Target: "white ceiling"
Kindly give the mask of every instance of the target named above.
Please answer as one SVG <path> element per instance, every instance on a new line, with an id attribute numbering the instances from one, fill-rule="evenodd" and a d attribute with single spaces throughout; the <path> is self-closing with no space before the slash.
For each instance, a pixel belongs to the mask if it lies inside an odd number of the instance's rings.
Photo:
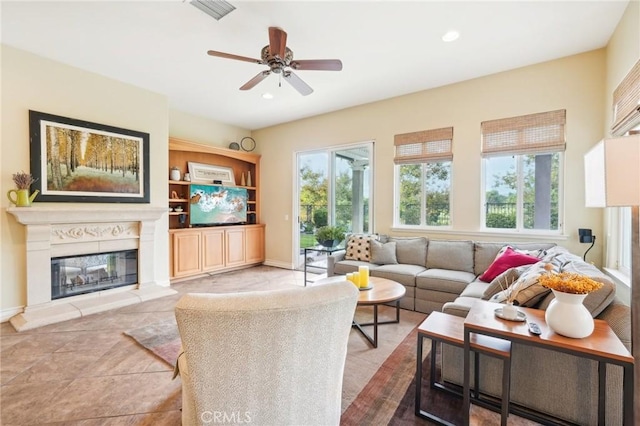
<path id="1" fill-rule="evenodd" d="M 628 1 L 439 1 L 229 1 L 237 8 L 219 22 L 189 4 L 189 0 L 125 2 L 89 1 L 1 2 L 2 43 L 166 95 L 171 108 L 251 130 L 456 82 L 604 47 L 622 16 Z M 279 88 L 278 76 L 273 74 L 250 91 L 239 91 L 240 87 L 267 66 L 208 56 L 209 49 L 260 59 L 261 48 L 268 44 L 268 26 L 279 26 L 288 33 L 287 45 L 294 53 L 294 59 L 342 59 L 343 71 L 295 71 L 315 92 L 303 97 L 284 81 Z M 451 28 L 462 33 L 456 42 L 444 43 L 440 37 Z M 265 92 L 273 93 L 275 99 L 265 100 L 260 96 Z"/>

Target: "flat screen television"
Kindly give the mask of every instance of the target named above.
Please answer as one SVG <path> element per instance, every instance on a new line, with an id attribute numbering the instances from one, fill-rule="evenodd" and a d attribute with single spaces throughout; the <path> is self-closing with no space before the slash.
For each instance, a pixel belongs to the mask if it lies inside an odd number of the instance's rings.
<path id="1" fill-rule="evenodd" d="M 248 193 L 245 188 L 241 188 L 229 186 L 206 185 L 190 184 L 189 194 L 190 210 L 189 218 L 191 226 L 212 226 L 238 224 L 243 224 L 247 222 L 247 205 Z"/>

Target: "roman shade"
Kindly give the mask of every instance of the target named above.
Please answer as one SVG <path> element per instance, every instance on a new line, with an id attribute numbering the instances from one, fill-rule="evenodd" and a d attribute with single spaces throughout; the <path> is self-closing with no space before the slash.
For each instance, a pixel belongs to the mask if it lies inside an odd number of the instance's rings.
<path id="1" fill-rule="evenodd" d="M 482 144 L 482 155 L 486 157 L 498 155 L 532 154 L 564 151 L 566 146 L 565 139 L 566 109 L 514 117 L 481 122 Z"/>
<path id="2" fill-rule="evenodd" d="M 453 158 L 452 147 L 453 127 L 442 128 L 395 135 L 394 139 L 395 151 L 394 164 L 421 163 L 441 161 L 451 161 Z"/>
<path id="3" fill-rule="evenodd" d="M 638 60 L 613 93 L 613 122 L 611 130 L 613 136 L 618 136 L 623 135 L 634 126 L 640 122 L 640 60 Z"/>

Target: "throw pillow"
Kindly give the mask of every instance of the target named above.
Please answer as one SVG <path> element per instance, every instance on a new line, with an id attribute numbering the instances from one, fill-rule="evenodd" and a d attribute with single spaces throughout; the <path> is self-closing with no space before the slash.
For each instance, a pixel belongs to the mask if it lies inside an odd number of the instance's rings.
<path id="1" fill-rule="evenodd" d="M 396 242 L 381 243 L 375 240 L 370 240 L 371 258 L 371 263 L 382 265 L 389 264 L 397 264 L 396 251 Z"/>
<path id="2" fill-rule="evenodd" d="M 529 265 L 522 265 L 524 266 L 510 268 L 505 271 L 492 280 L 489 286 L 485 290 L 483 294 L 483 300 L 489 300 L 493 296 L 504 289 L 508 288 L 511 285 L 516 282 L 516 281 L 525 270 L 529 268 Z"/>
<path id="3" fill-rule="evenodd" d="M 537 257 L 526 254 L 516 252 L 512 247 L 507 247 L 502 255 L 499 256 L 479 278 L 481 281 L 492 282 L 498 275 L 511 268 L 526 265 L 537 263 L 541 260 Z"/>
<path id="4" fill-rule="evenodd" d="M 533 265 L 521 274 L 517 281 L 512 285 L 513 291 L 517 291 L 514 304 L 525 307 L 533 307 L 545 297 L 551 290 L 539 284 L 539 277 L 546 272 L 545 265 L 550 264 L 553 266 L 552 272 L 559 272 L 562 264 L 551 257 L 545 257 L 543 261 Z M 501 303 L 505 302 L 507 298 L 503 292 L 499 292 L 489 299 L 491 301 Z"/>
<path id="5" fill-rule="evenodd" d="M 372 240 L 372 236 L 367 235 L 354 234 L 349 236 L 346 248 L 345 260 L 370 261 L 370 241 Z"/>

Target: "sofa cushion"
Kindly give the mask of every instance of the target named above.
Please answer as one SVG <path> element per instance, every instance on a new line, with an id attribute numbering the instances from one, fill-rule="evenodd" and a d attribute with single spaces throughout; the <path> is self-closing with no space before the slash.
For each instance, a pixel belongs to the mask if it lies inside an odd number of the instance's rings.
<path id="1" fill-rule="evenodd" d="M 479 278 L 481 281 L 490 282 L 499 275 L 508 269 L 515 267 L 536 263 L 540 261 L 538 257 L 517 251 L 508 245 L 503 252 L 501 252 L 489 267 Z"/>
<path id="2" fill-rule="evenodd" d="M 427 254 L 428 239 L 424 237 L 389 237 L 389 242 L 396 242 L 396 254 L 397 262 L 401 264 L 417 265 L 425 267 Z"/>
<path id="3" fill-rule="evenodd" d="M 345 275 L 348 273 L 358 272 L 359 266 L 368 266 L 369 270 L 371 271 L 375 270 L 378 266 L 369 262 L 362 261 L 348 260 L 341 260 L 343 261 L 336 262 L 333 268 L 333 273 L 339 275 Z"/>
<path id="4" fill-rule="evenodd" d="M 389 264 L 396 264 L 398 263 L 396 255 L 396 242 L 393 241 L 385 243 L 382 243 L 375 240 L 370 240 L 371 256 L 371 263 L 382 265 Z"/>
<path id="5" fill-rule="evenodd" d="M 501 250 L 508 246 L 510 246 L 518 250 L 540 250 L 542 253 L 537 257 L 541 257 L 544 255 L 544 251 L 556 246 L 554 243 L 516 243 L 518 244 L 502 242 L 475 242 L 474 247 L 474 270 L 476 275 L 480 275 L 488 268 L 498 255 Z"/>
<path id="6" fill-rule="evenodd" d="M 369 235 L 353 234 L 348 236 L 346 248 L 345 260 L 370 261 L 370 240 L 376 237 L 375 236 Z"/>
<path id="7" fill-rule="evenodd" d="M 474 297 L 458 297 L 452 302 L 445 303 L 442 308 L 442 312 L 449 314 L 458 316 L 462 317 L 466 317 L 470 309 L 479 299 Z"/>
<path id="8" fill-rule="evenodd" d="M 415 283 L 416 275 L 426 270 L 424 266 L 401 264 L 390 264 L 376 267 L 369 272 L 371 276 L 389 279 L 408 287 L 415 287 Z"/>
<path id="9" fill-rule="evenodd" d="M 483 295 L 486 290 L 491 284 L 481 281 L 477 280 L 468 284 L 459 296 L 464 297 L 474 297 L 478 299 L 482 299 Z"/>
<path id="10" fill-rule="evenodd" d="M 470 273 L 475 277 L 474 268 L 474 243 L 471 241 L 459 240 L 430 240 L 426 264 L 429 269 L 443 269 L 455 271 L 462 271 Z"/>
<path id="11" fill-rule="evenodd" d="M 474 281 L 475 277 L 473 273 L 462 271 L 451 270 L 432 268 L 420 273 L 416 276 L 416 287 L 423 289 L 433 290 L 447 293 L 460 294 L 470 282 Z"/>

